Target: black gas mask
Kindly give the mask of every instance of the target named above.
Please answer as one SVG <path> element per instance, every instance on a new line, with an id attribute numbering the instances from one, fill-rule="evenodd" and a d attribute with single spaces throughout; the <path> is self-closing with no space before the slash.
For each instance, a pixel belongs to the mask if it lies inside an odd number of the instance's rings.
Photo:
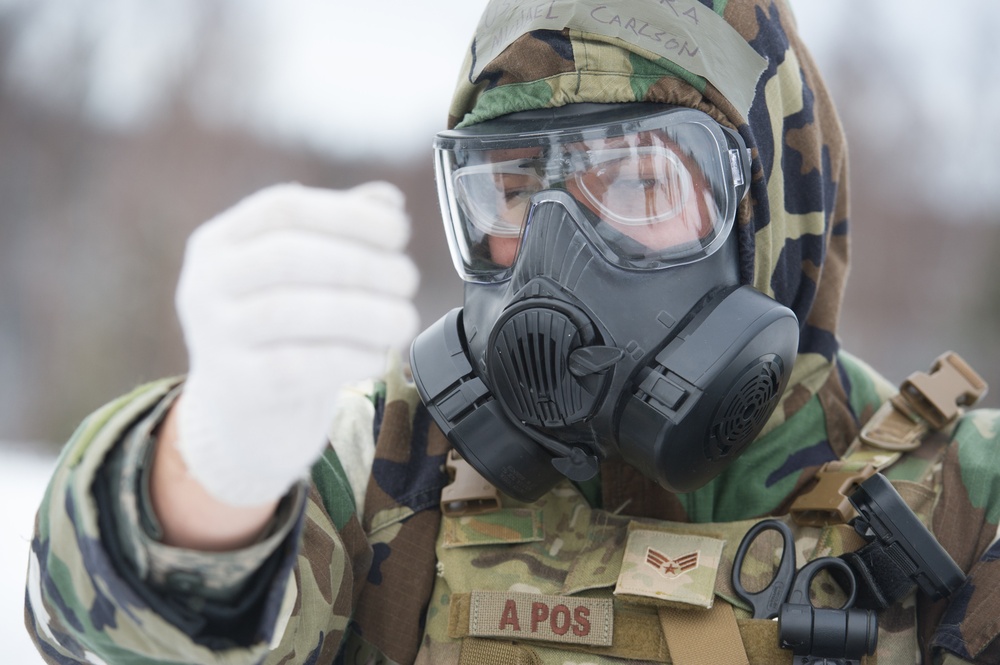
<path id="1" fill-rule="evenodd" d="M 453 310 L 417 337 L 411 349 L 411 366 L 418 391 L 433 418 L 459 453 L 498 489 L 519 500 L 534 501 L 564 477 L 581 482 L 596 475 L 601 460 L 619 456 L 670 491 L 693 491 L 721 473 L 755 438 L 774 409 L 793 369 L 799 324 L 790 310 L 739 281 L 734 219 L 749 180 L 749 155 L 739 135 L 693 109 L 638 104 L 577 106 L 520 113 L 464 129 L 441 132 L 435 141 L 438 187 L 453 259 L 465 281 L 465 308 Z"/>

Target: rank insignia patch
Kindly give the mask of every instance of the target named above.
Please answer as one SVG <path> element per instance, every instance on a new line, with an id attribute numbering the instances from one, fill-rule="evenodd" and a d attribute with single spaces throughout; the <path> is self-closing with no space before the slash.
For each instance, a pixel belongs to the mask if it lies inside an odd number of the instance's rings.
<path id="1" fill-rule="evenodd" d="M 697 567 L 699 558 L 699 552 L 697 551 L 684 555 L 674 559 L 652 548 L 647 548 L 646 557 L 646 562 L 661 574 L 666 577 L 671 578 L 675 578 Z"/>
<path id="2" fill-rule="evenodd" d="M 725 541 L 709 537 L 639 528 L 633 525 L 628 537 L 620 573 L 614 593 L 626 601 L 628 596 L 640 596 L 666 601 L 670 604 L 678 603 L 710 609 L 714 601 L 715 584 L 723 547 Z"/>

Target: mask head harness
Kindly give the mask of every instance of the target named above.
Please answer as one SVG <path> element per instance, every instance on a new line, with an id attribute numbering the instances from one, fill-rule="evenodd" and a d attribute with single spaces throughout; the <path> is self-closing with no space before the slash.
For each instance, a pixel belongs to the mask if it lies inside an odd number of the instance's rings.
<path id="1" fill-rule="evenodd" d="M 441 132 L 435 141 L 438 190 L 453 260 L 466 283 L 464 308 L 453 310 L 417 337 L 411 350 L 411 366 L 419 393 L 435 421 L 462 456 L 501 491 L 520 500 L 534 501 L 564 476 L 580 482 L 596 475 L 600 460 L 619 456 L 671 491 L 690 492 L 717 476 L 757 436 L 783 392 L 795 358 L 799 327 L 792 311 L 738 281 L 734 219 L 749 182 L 750 158 L 740 135 L 693 109 L 645 104 L 576 104 L 556 109 L 519 113 L 464 129 Z"/>

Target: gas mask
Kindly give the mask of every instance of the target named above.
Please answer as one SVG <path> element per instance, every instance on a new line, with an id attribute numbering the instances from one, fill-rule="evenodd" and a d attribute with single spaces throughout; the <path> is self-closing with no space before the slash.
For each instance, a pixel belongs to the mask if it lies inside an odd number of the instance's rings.
<path id="1" fill-rule="evenodd" d="M 439 133 L 435 142 L 438 189 L 455 268 L 466 282 L 464 308 L 453 310 L 417 337 L 411 349 L 411 366 L 418 392 L 434 420 L 461 455 L 499 490 L 521 501 L 534 501 L 564 477 L 580 482 L 595 476 L 603 459 L 620 457 L 670 491 L 691 492 L 721 473 L 756 437 L 776 405 L 791 372 L 798 340 L 798 324 L 793 312 L 739 281 L 735 226 L 736 208 L 748 188 L 750 159 L 741 136 L 694 109 L 644 104 L 575 104 L 556 109 L 518 113 L 470 127 Z"/>

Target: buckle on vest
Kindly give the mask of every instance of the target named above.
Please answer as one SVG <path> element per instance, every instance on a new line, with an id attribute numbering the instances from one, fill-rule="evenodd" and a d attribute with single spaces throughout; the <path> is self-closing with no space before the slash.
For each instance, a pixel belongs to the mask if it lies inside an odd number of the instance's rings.
<path id="1" fill-rule="evenodd" d="M 948 351 L 936 359 L 929 373 L 917 372 L 910 375 L 901 385 L 898 402 L 902 402 L 927 422 L 932 429 L 939 430 L 954 422 L 959 416 L 964 408 L 974 405 L 986 392 L 988 387 L 985 381 L 956 352 Z"/>
<path id="2" fill-rule="evenodd" d="M 875 413 L 861 429 L 858 436 L 861 442 L 881 450 L 898 453 L 909 452 L 918 448 L 928 429 L 928 423 L 921 417 L 915 414 L 897 395 L 884 402 Z"/>
<path id="3" fill-rule="evenodd" d="M 823 526 L 846 523 L 856 515 L 856 511 L 847 497 L 856 486 L 876 474 L 876 467 L 869 463 L 860 468 L 840 460 L 825 463 L 816 474 L 813 487 L 797 497 L 790 508 L 790 512 L 796 523 L 806 526 Z"/>
<path id="4" fill-rule="evenodd" d="M 441 490 L 440 508 L 443 515 L 457 517 L 481 514 L 498 510 L 502 507 L 499 491 L 482 476 L 463 458 L 452 448 L 447 455 L 445 467 L 452 481 Z"/>

